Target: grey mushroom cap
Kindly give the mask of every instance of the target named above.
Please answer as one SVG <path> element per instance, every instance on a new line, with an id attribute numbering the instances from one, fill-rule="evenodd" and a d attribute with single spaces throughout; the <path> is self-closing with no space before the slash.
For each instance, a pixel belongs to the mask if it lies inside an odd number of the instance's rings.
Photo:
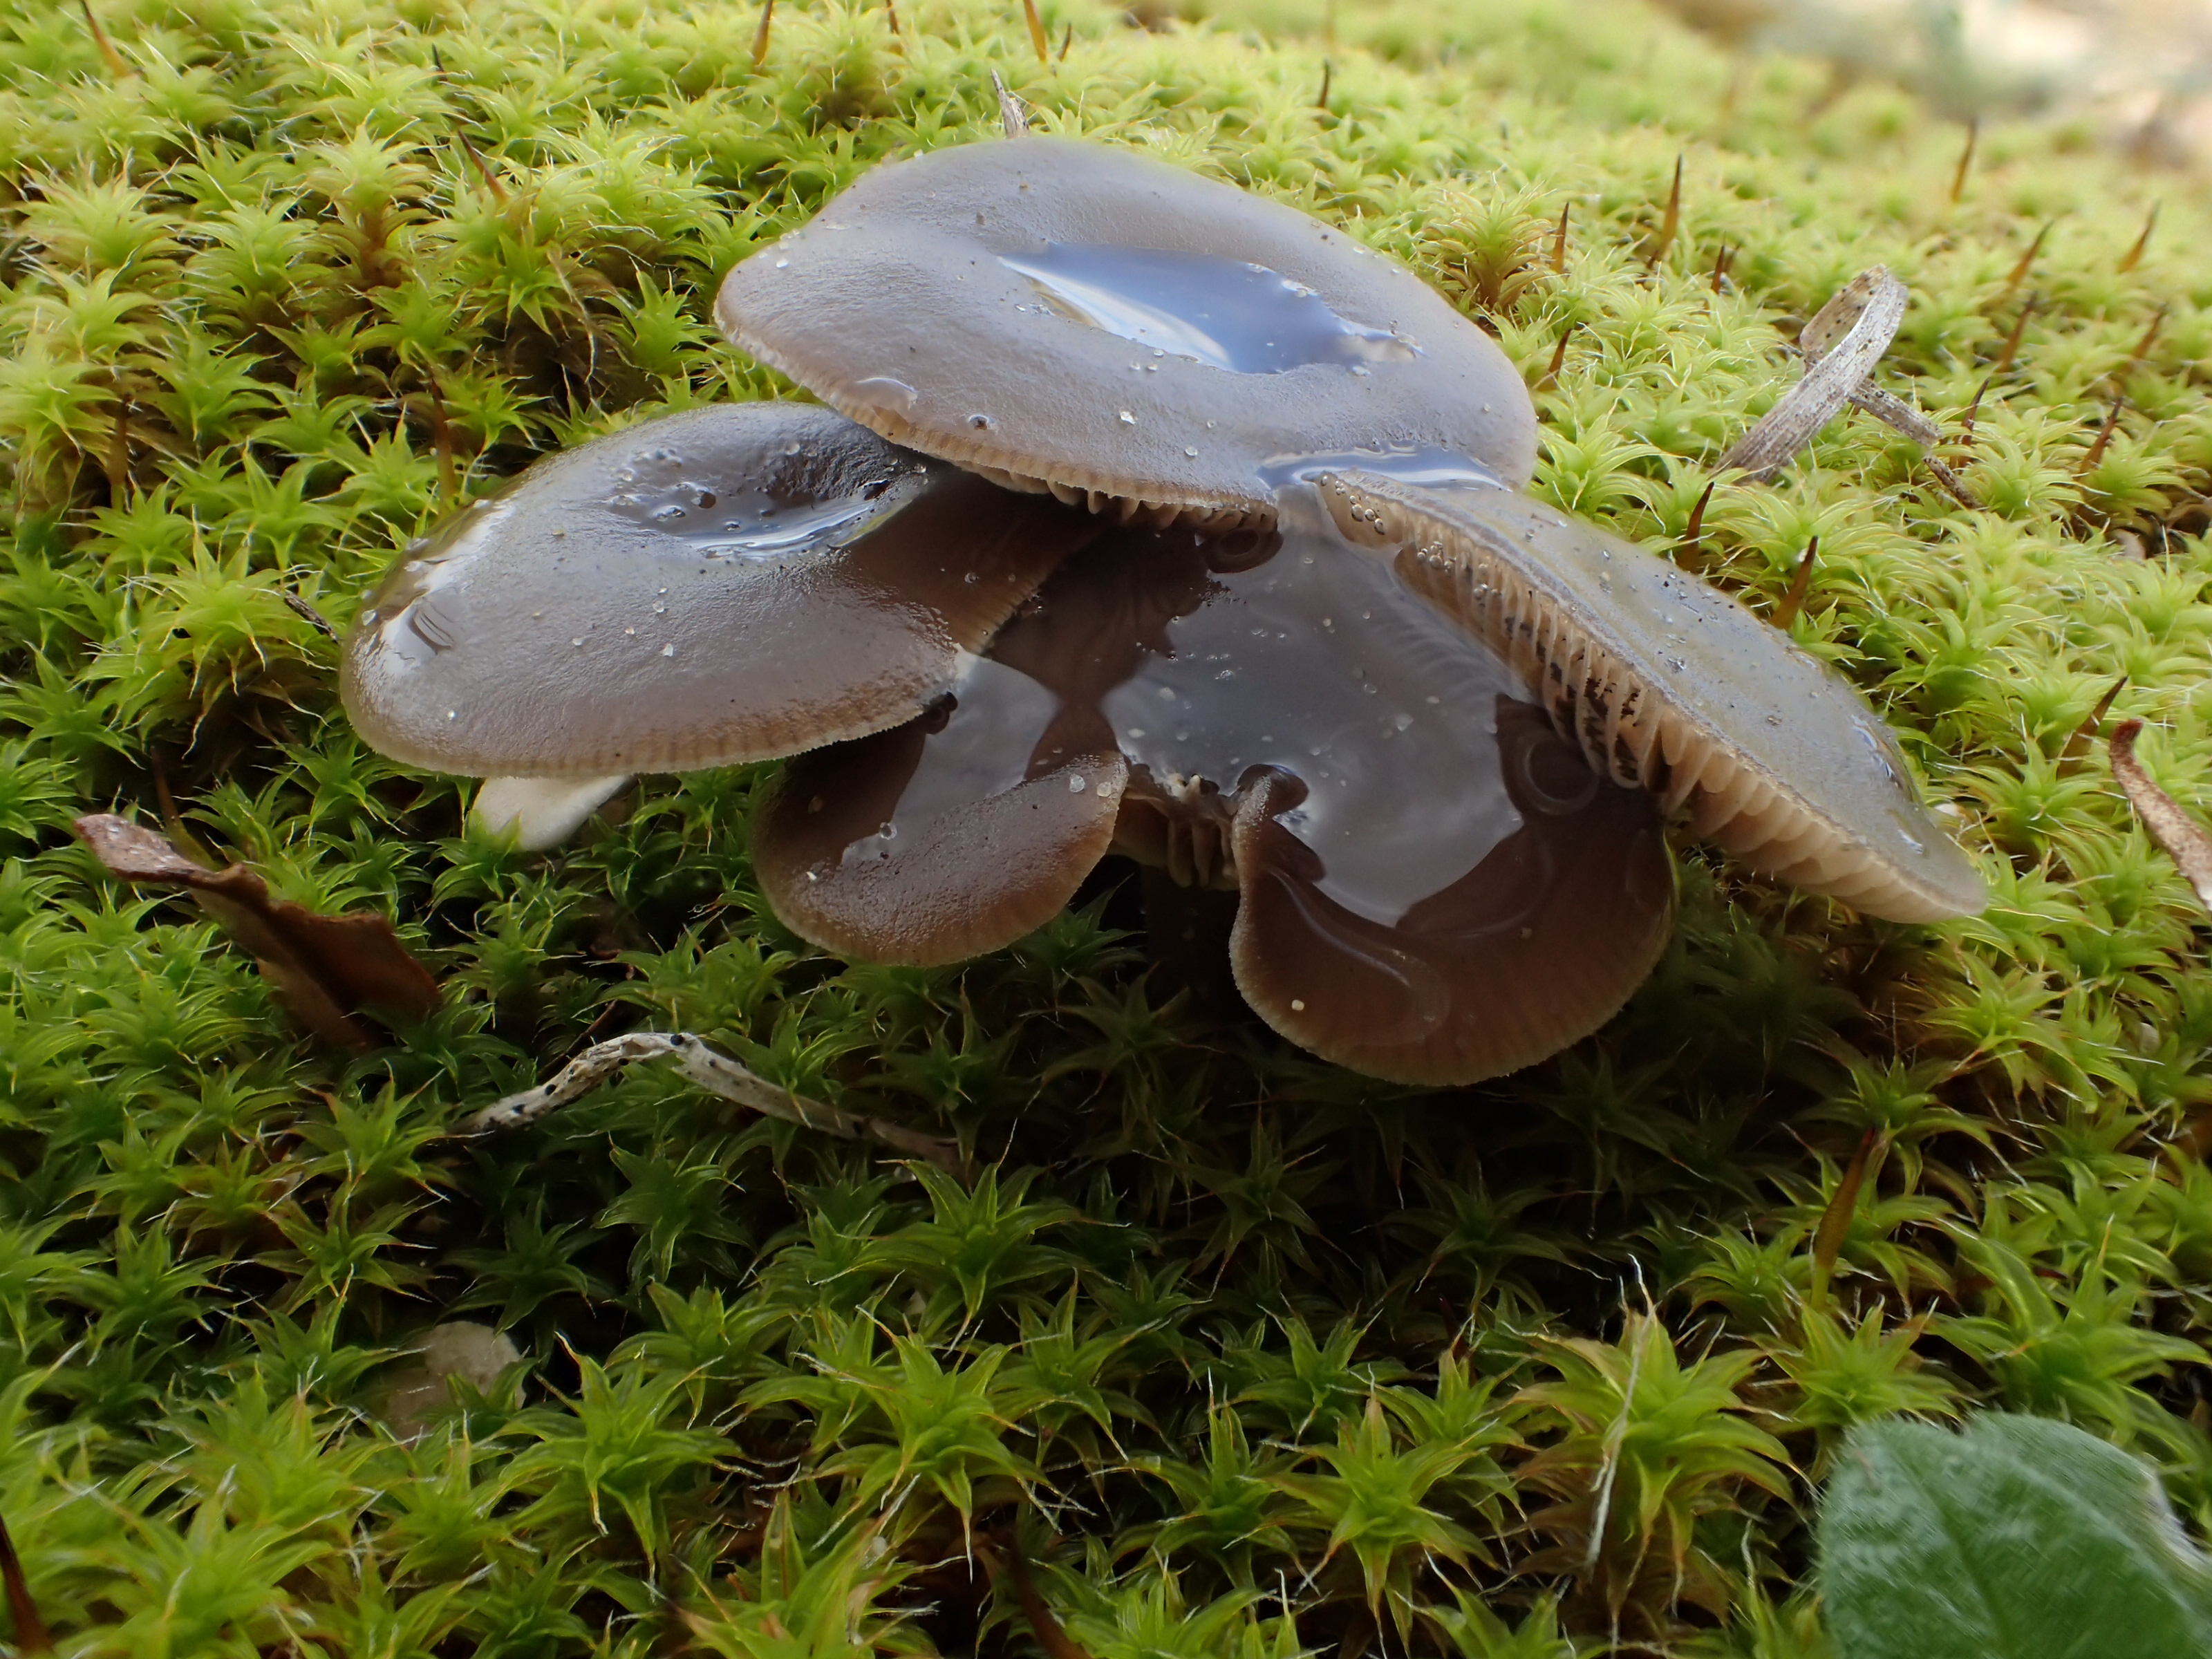
<path id="1" fill-rule="evenodd" d="M 1411 272 L 1310 215 L 1130 152 L 1083 140 L 1038 137 L 976 143 L 879 166 L 827 204 L 813 222 L 741 262 L 721 288 L 717 318 L 731 341 L 881 434 L 1008 484 L 1160 524 L 1176 519 L 1209 527 L 1273 521 L 1273 467 L 1290 456 L 1438 450 L 1468 455 L 1508 485 L 1525 483 L 1534 465 L 1535 424 L 1528 394 L 1502 350 Z"/>
<path id="2" fill-rule="evenodd" d="M 831 411 L 808 404 L 717 404 L 648 422 L 548 459 L 410 550 L 359 617 L 342 662 L 341 693 L 357 728 L 374 748 L 413 765 L 471 775 L 580 780 L 773 758 L 880 731 L 912 718 L 951 684 L 959 652 L 981 646 L 1067 552 L 1097 533 L 1095 521 L 1044 499 L 1013 496 L 961 470 L 895 447 Z"/>
<path id="3" fill-rule="evenodd" d="M 1979 911 L 1988 901 L 1982 878 L 1926 809 L 1893 735 L 1847 680 L 1734 600 L 1647 550 L 1507 490 L 1429 489 L 1371 473 L 1340 472 L 1319 478 L 1324 498 L 1348 539 L 1391 551 L 1401 581 L 1510 660 L 1594 763 L 1621 783 L 1639 783 L 1688 817 L 1693 831 L 1762 872 L 1887 920 L 1926 922 Z"/>

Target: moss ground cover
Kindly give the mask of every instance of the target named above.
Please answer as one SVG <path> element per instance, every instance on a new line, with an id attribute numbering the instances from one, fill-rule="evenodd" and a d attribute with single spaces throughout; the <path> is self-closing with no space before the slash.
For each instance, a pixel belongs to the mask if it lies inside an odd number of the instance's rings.
<path id="1" fill-rule="evenodd" d="M 2151 774 L 2185 803 L 2212 798 L 2206 215 L 2179 183 L 2128 173 L 2066 130 L 1959 130 L 1875 88 L 1819 106 L 1825 71 L 1779 59 L 1746 70 L 1640 9 L 1556 0 L 1439 0 L 1289 21 L 1263 8 L 1150 33 L 1104 10 L 1048 3 L 1043 65 L 1018 5 L 787 5 L 762 40 L 754 9 L 576 0 L 142 3 L 0 12 L 0 432 L 10 459 L 0 642 L 0 1508 L 59 1650 L 79 1654 L 1818 1654 L 1808 1521 L 1843 1432 L 1879 1414 L 1994 1405 L 2066 1418 L 2154 1460 L 2195 1525 L 2210 1523 L 2211 996 L 2203 915 L 2077 733 L 2116 679 Z M 1601 1036 L 1502 1085 L 1427 1097 L 1318 1067 L 1252 1028 L 1206 1024 L 1146 971 L 1129 896 L 1109 883 L 1018 948 L 956 970 L 845 966 L 781 933 L 748 883 L 748 770 L 648 780 L 564 852 L 530 858 L 465 830 L 465 785 L 398 770 L 359 746 L 336 707 L 332 638 L 400 544 L 539 453 L 660 410 L 793 391 L 716 344 L 706 317 L 719 273 L 882 156 L 994 130 L 994 68 L 1052 129 L 1140 145 L 1345 222 L 1492 326 L 1540 393 L 1543 490 L 1771 607 L 1820 540 L 1794 628 L 1884 708 L 1996 890 L 1987 915 L 1932 929 L 1873 925 L 1683 850 L 1684 919 L 1661 971 Z M 303 1037 L 245 959 L 181 901 L 108 882 L 66 825 L 112 809 L 263 872 L 281 897 L 389 914 L 447 988 L 443 1012 L 357 1057 Z M 1793 380 L 1789 324 L 1877 261 L 1915 296 L 1883 381 L 1943 421 L 1978 512 L 1953 503 L 1887 428 L 1847 416 L 1772 486 L 1723 483 L 1687 538 L 1715 456 Z M 624 1029 L 693 1030 L 793 1091 L 965 1141 L 982 1170 L 972 1184 L 736 1111 L 649 1069 L 507 1139 L 456 1140 L 459 1119 Z M 499 1327 L 524 1360 L 411 1439 L 380 1416 L 401 1352 L 449 1320 Z"/>

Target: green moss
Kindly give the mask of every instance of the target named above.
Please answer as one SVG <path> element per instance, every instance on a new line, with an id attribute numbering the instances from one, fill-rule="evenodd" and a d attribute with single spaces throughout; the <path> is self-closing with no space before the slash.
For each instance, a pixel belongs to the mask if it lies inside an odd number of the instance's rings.
<path id="1" fill-rule="evenodd" d="M 1323 1648 L 1557 1656 L 1641 1632 L 1706 1654 L 1812 1655 L 1807 1517 L 1831 1447 L 1867 1415 L 1992 1403 L 2064 1416 L 2157 1459 L 2198 1526 L 2212 1522 L 2204 1358 L 2212 1009 L 2203 915 L 2073 732 L 2120 674 L 2154 773 L 2185 801 L 2209 798 L 2212 302 L 2202 211 L 2177 198 L 2130 263 L 2159 183 L 2033 127 L 1991 129 L 1955 202 L 1960 132 L 1875 88 L 1825 102 L 1817 66 L 1730 61 L 1649 12 L 1607 0 L 1427 0 L 1323 15 L 1272 3 L 1148 34 L 1089 4 L 1045 5 L 1061 60 L 1037 65 L 1018 7 L 945 3 L 786 7 L 756 74 L 749 8 L 137 0 L 100 8 L 131 74 L 114 77 L 76 6 L 12 4 L 0 16 L 0 428 L 12 465 L 0 631 L 0 1509 L 66 1652 L 826 1653 L 1029 1650 L 1012 1553 L 1087 1652 L 1277 1658 Z M 1543 381 L 1543 492 L 1660 544 L 1681 538 L 1714 456 L 1790 383 L 1789 329 L 1858 268 L 1886 262 L 1915 294 L 1885 379 L 1954 428 L 1979 393 L 1965 511 L 1863 416 L 1838 420 L 1775 486 L 1720 489 L 1694 556 L 1707 576 L 1768 605 L 1821 538 L 1799 635 L 1865 686 L 1993 878 L 1989 914 L 1938 929 L 1883 927 L 1753 881 L 1688 848 L 1680 937 L 1626 1014 L 1557 1061 L 1492 1087 L 1425 1097 L 1323 1069 L 1249 1029 L 1208 1029 L 1149 984 L 1107 895 L 995 958 L 926 973 L 826 962 L 777 927 L 748 880 L 749 771 L 647 781 L 568 851 L 529 860 L 464 830 L 464 787 L 365 752 L 336 707 L 333 644 L 293 599 L 341 626 L 400 544 L 533 456 L 657 410 L 790 389 L 714 343 L 708 305 L 719 273 L 883 156 L 990 131 L 995 67 L 1052 127 L 1139 145 L 1335 219 L 1425 272 Z M 445 1012 L 356 1061 L 316 1052 L 196 912 L 107 884 L 65 833 L 76 813 L 173 805 L 182 830 L 307 902 L 388 910 L 449 987 Z M 972 1191 L 724 1108 L 651 1071 L 495 1145 L 445 1139 L 458 1117 L 628 1025 L 695 1029 L 793 1089 L 963 1136 L 996 1170 Z M 499 1324 L 529 1362 L 420 1441 L 397 1442 L 374 1415 L 410 1338 L 454 1316 Z M 1887 1137 L 1844 1227 L 1820 1225 L 1867 1132 Z M 1680 231 L 1646 268 L 1678 155 Z"/>

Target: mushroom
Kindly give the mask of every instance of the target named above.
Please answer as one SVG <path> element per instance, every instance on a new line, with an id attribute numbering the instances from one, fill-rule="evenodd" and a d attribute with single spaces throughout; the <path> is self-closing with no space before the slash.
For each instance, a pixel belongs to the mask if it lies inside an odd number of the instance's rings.
<path id="1" fill-rule="evenodd" d="M 884 166 L 729 276 L 718 309 L 726 332 L 880 435 L 828 411 L 747 405 L 668 418 L 548 463 L 415 552 L 364 614 L 346 660 L 347 701 L 373 744 L 416 763 L 499 775 L 481 799 L 530 836 L 566 830 L 631 771 L 796 755 L 754 809 L 754 862 L 767 902 L 799 934 L 839 954 L 897 963 L 946 963 L 1007 945 L 1050 918 L 1111 849 L 1193 890 L 1238 895 L 1226 955 L 1244 1000 L 1291 1042 L 1365 1073 L 1421 1085 L 1465 1083 L 1531 1064 L 1599 1026 L 1633 993 L 1665 945 L 1674 898 L 1663 812 L 1762 869 L 1886 917 L 1923 921 L 1978 908 L 1980 882 L 1922 807 L 1894 740 L 1847 684 L 1740 605 L 1651 554 L 1524 498 L 1534 434 L 1528 398 L 1499 352 L 1415 279 L 1316 220 L 1127 154 L 1070 140 L 1024 138 Z M 1808 339 L 1823 393 L 1864 354 L 1840 307 Z"/>
<path id="2" fill-rule="evenodd" d="M 729 339 L 878 433 L 1009 485 L 1158 525 L 1178 520 L 1213 529 L 1273 521 L 1275 459 L 1344 451 L 1429 452 L 1468 458 L 1515 488 L 1529 477 L 1535 450 L 1534 409 L 1517 374 L 1497 346 L 1413 274 L 1313 216 L 1127 151 L 1074 139 L 1035 137 L 962 146 L 879 166 L 828 204 L 811 222 L 739 263 L 720 289 L 717 317 Z"/>
<path id="3" fill-rule="evenodd" d="M 1410 906 L 1388 926 L 1329 896 L 1325 864 L 1283 822 L 1304 790 L 1289 774 L 1273 771 L 1242 789 L 1232 841 L 1242 892 L 1229 950 L 1239 990 L 1280 1035 L 1328 1060 L 1395 1082 L 1433 1085 L 1467 1082 L 1512 1072 L 1545 1059 L 1604 1024 L 1648 975 L 1670 934 L 1675 883 L 1658 815 L 1649 796 L 1616 787 L 1592 770 L 1537 706 L 1499 695 L 1493 704 L 1498 772 L 1521 824 L 1489 848 L 1469 872 Z"/>
<path id="4" fill-rule="evenodd" d="M 1066 563 L 979 657 L 965 658 L 953 691 L 921 719 L 875 739 L 823 749 L 794 763 L 755 813 L 752 856 L 763 895 L 784 923 L 815 945 L 865 959 L 933 966 L 1002 947 L 1042 924 L 1062 907 L 1114 842 L 1132 769 L 1102 704 L 1151 652 L 1166 652 L 1168 623 L 1203 600 L 1208 575 L 1196 536 L 1183 534 L 1173 546 L 1127 534 Z"/>
<path id="5" fill-rule="evenodd" d="M 567 833 L 634 771 L 693 769 L 778 757 L 883 730 L 909 719 L 951 684 L 959 652 L 980 646 L 1065 554 L 1096 533 L 1095 525 L 1048 501 L 1013 497 L 972 475 L 890 446 L 830 410 L 787 404 L 719 405 L 654 420 L 538 463 L 501 495 L 477 503 L 410 550 L 360 616 L 342 663 L 342 694 L 356 726 L 372 745 L 412 765 L 491 778 L 477 815 L 538 845 Z"/>
<path id="6" fill-rule="evenodd" d="M 1656 793 L 1669 812 L 1686 811 L 1693 831 L 1765 872 L 1891 921 L 1928 921 L 1975 912 L 1987 901 L 1980 878 L 1923 805 L 1893 737 L 1845 680 L 1741 605 L 1648 550 L 1508 490 L 1435 489 L 1369 471 L 1321 472 L 1318 479 L 1336 522 L 1349 539 L 1390 550 L 1399 580 L 1479 640 L 1505 653 L 1595 767 Z"/>
<path id="7" fill-rule="evenodd" d="M 1311 489 L 1284 491 L 1278 533 L 1226 545 L 1185 532 L 1121 532 L 1068 560 L 966 672 L 945 706 L 898 732 L 802 757 L 756 818 L 755 866 L 776 914 L 815 943 L 872 960 L 940 963 L 1012 942 L 1065 903 L 1108 846 L 1241 894 L 1229 955 L 1239 990 L 1264 1020 L 1302 1047 L 1373 1075 L 1427 1085 L 1468 1082 L 1533 1063 L 1602 1024 L 1643 980 L 1668 935 L 1674 884 L 1656 803 L 1595 773 L 1524 694 L 1510 666 L 1404 590 L 1387 565 L 1345 545 Z"/>

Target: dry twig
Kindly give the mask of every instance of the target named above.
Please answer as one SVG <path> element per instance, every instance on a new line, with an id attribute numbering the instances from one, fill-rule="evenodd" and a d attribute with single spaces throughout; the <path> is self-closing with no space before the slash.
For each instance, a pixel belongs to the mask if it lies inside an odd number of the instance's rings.
<path id="1" fill-rule="evenodd" d="M 966 1167 L 955 1142 L 792 1094 L 715 1050 L 691 1033 L 635 1032 L 605 1040 L 583 1051 L 546 1083 L 505 1097 L 471 1116 L 461 1127 L 464 1133 L 478 1134 L 530 1123 L 576 1100 L 636 1062 L 674 1056 L 681 1075 L 716 1097 L 771 1116 L 848 1139 L 872 1141 L 929 1161 L 960 1175 Z"/>
<path id="2" fill-rule="evenodd" d="M 1942 487 L 1961 505 L 1972 509 L 1979 504 L 1954 471 L 1933 453 L 1942 440 L 1941 429 L 1911 405 L 1872 384 L 1869 376 L 1903 321 L 1908 291 L 1886 268 L 1877 266 L 1862 273 L 1829 301 L 1800 333 L 1805 367 L 1804 378 L 1721 459 L 1721 467 L 1741 469 L 1755 481 L 1766 482 L 1847 404 L 1874 416 L 1917 443 Z"/>

